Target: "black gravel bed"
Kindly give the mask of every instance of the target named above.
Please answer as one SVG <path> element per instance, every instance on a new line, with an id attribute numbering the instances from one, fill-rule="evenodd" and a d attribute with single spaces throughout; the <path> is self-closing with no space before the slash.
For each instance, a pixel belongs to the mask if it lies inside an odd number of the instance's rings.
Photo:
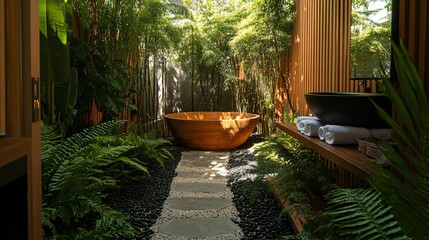
<path id="1" fill-rule="evenodd" d="M 267 187 L 258 188 L 258 193 L 256 198 L 251 199 L 251 193 L 250 188 L 253 183 L 254 175 L 247 172 L 256 162 L 255 156 L 250 151 L 241 149 L 241 150 L 232 151 L 229 160 L 227 167 L 229 171 L 228 180 L 228 185 L 233 193 L 233 202 L 239 214 L 240 222 L 237 223 L 243 231 L 244 235 L 243 239 L 249 240 L 277 239 L 282 236 L 294 234 L 291 226 L 287 217 L 280 217 L 281 208 L 270 191 Z"/>
<path id="2" fill-rule="evenodd" d="M 150 176 L 140 171 L 134 171 L 119 183 L 119 188 L 111 190 L 105 200 L 110 206 L 130 216 L 130 223 L 140 232 L 133 237 L 121 237 L 117 239 L 134 240 L 150 239 L 154 232 L 149 228 L 155 224 L 162 211 L 164 202 L 169 195 L 171 183 L 176 174 L 175 170 L 181 157 L 181 148 L 177 147 L 170 147 L 170 151 L 175 159 L 166 160 L 163 168 L 159 163 L 154 160 L 149 161 L 147 166 L 150 174 Z"/>
<path id="3" fill-rule="evenodd" d="M 174 145 L 169 149 L 175 159 L 166 161 L 163 168 L 155 161 L 150 161 L 147 166 L 150 172 L 150 176 L 142 172 L 134 171 L 121 181 L 118 188 L 109 191 L 109 195 L 105 198 L 105 202 L 115 209 L 129 215 L 131 224 L 140 232 L 133 237 L 122 237 L 117 239 L 124 240 L 135 240 L 150 239 L 154 233 L 149 227 L 155 224 L 162 211 L 164 202 L 168 197 L 173 179 L 176 175 L 176 168 L 181 157 L 181 152 L 192 150 L 184 147 L 173 139 L 169 139 Z M 242 228 L 244 235 L 242 239 L 251 240 L 277 239 L 282 236 L 294 234 L 286 217 L 280 218 L 281 209 L 274 197 L 268 188 L 262 188 L 257 198 L 251 203 L 251 194 L 248 190 L 249 184 L 252 184 L 252 175 L 247 172 L 256 162 L 255 156 L 247 149 L 255 143 L 263 140 L 259 135 L 252 135 L 247 142 L 236 149 L 232 150 L 227 167 L 229 171 L 227 183 L 233 193 L 233 202 L 239 214 L 240 220 L 237 224 Z"/>

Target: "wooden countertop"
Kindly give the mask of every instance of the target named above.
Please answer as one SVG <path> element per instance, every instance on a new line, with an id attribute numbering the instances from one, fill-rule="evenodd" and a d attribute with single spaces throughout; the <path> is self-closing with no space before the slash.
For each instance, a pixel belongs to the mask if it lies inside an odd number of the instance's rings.
<path id="1" fill-rule="evenodd" d="M 370 172 L 376 173 L 377 171 L 374 167 L 369 160 L 368 156 L 358 150 L 356 145 L 336 146 L 330 145 L 323 141 L 318 138 L 314 138 L 308 137 L 298 132 L 295 124 L 277 123 L 276 124 L 277 127 L 291 136 L 301 142 L 305 145 L 313 149 L 317 152 L 322 156 L 337 164 L 346 169 L 353 174 L 363 179 L 368 178 Z"/>

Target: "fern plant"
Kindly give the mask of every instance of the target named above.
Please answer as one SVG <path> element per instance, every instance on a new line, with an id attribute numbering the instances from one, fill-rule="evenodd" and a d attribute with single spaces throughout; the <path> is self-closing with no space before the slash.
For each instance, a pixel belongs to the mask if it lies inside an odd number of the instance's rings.
<path id="1" fill-rule="evenodd" d="M 288 135 L 280 133 L 281 134 L 272 135 L 266 138 L 266 141 L 255 145 L 253 148 L 258 159 L 258 164 L 254 171 L 255 173 L 259 174 L 263 177 L 267 174 L 274 173 L 275 177 L 273 183 L 275 187 L 282 196 L 289 199 L 291 203 L 290 207 L 284 209 L 282 213 L 290 213 L 297 211 L 308 219 L 313 219 L 317 217 L 315 212 L 311 210 L 308 197 L 303 189 L 308 188 L 314 191 L 325 193 L 332 189 L 332 185 L 331 174 L 323 165 L 314 151 L 306 147 Z"/>
<path id="2" fill-rule="evenodd" d="M 48 239 L 109 239 L 124 235 L 132 235 L 137 232 L 128 222 L 128 217 L 102 203 L 102 199 L 106 196 L 105 190 L 116 185 L 120 176 L 125 173 L 123 166 L 128 165 L 135 169 L 149 173 L 144 161 L 148 156 L 140 157 L 136 155 L 141 149 L 151 149 L 151 154 L 163 161 L 170 156 L 163 146 L 166 142 L 162 140 L 147 140 L 134 135 L 112 135 L 118 124 L 122 125 L 123 121 L 111 121 L 92 128 L 87 129 L 68 138 L 63 142 L 59 141 L 59 136 L 50 126 L 45 126 L 42 130 L 42 142 L 43 194 L 43 216 L 44 236 Z M 152 143 L 157 141 L 158 145 Z"/>
<path id="3" fill-rule="evenodd" d="M 391 207 L 386 204 L 380 196 L 380 193 L 371 188 L 369 189 L 344 189 L 334 190 L 328 193 L 326 197 L 330 206 L 325 210 L 325 216 L 331 220 L 329 224 L 325 225 L 325 229 L 329 226 L 333 229 L 335 229 L 340 237 L 359 240 L 384 239 L 409 239 L 403 232 L 398 222 L 390 211 Z M 329 231 L 329 235 L 332 235 L 332 231 Z"/>

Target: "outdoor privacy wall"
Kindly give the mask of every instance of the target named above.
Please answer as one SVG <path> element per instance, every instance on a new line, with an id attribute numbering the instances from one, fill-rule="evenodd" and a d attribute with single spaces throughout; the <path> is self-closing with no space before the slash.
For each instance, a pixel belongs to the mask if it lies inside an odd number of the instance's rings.
<path id="1" fill-rule="evenodd" d="M 411 57 L 418 70 L 419 75 L 425 86 L 426 95 L 429 96 L 429 52 L 428 45 L 429 39 L 428 22 L 429 4 L 427 0 L 396 0 L 400 3 L 398 7 L 399 13 L 399 19 L 398 23 L 399 27 L 399 36 L 402 40 L 409 51 Z"/>
<path id="2" fill-rule="evenodd" d="M 297 0 L 297 13 L 295 23 L 292 47 L 292 55 L 289 69 L 290 93 L 292 104 L 299 113 L 299 115 L 308 115 L 309 111 L 304 98 L 304 93 L 308 92 L 325 91 L 360 91 L 358 81 L 352 81 L 349 79 L 350 49 L 350 35 L 351 1 L 337 0 Z"/>
<path id="3" fill-rule="evenodd" d="M 362 92 L 362 88 L 357 80 L 350 80 L 349 66 L 350 62 L 350 26 L 352 6 L 351 1 L 337 0 L 297 0 L 297 10 L 292 47 L 292 55 L 289 69 L 290 93 L 292 104 L 301 115 L 308 115 L 309 111 L 304 98 L 304 92 L 327 91 L 341 91 Z M 429 3 L 425 0 L 393 0 L 398 12 L 392 14 L 398 25 L 398 29 L 392 31 L 400 36 L 408 50 L 421 78 L 425 83 L 425 90 L 429 94 L 429 79 L 428 81 L 429 57 L 427 44 L 429 40 L 428 35 L 428 17 Z M 375 92 L 375 84 L 373 80 L 370 86 Z"/>

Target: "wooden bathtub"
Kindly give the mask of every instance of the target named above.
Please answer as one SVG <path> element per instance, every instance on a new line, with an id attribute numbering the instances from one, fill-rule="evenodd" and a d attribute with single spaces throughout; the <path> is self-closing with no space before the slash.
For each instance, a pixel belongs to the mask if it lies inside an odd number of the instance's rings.
<path id="1" fill-rule="evenodd" d="M 248 113 L 224 112 L 182 112 L 180 113 L 174 113 L 165 115 L 165 119 L 170 130 L 175 138 L 187 147 L 205 150 L 223 150 L 232 149 L 237 147 L 245 142 L 253 131 L 259 120 L 259 115 Z"/>

